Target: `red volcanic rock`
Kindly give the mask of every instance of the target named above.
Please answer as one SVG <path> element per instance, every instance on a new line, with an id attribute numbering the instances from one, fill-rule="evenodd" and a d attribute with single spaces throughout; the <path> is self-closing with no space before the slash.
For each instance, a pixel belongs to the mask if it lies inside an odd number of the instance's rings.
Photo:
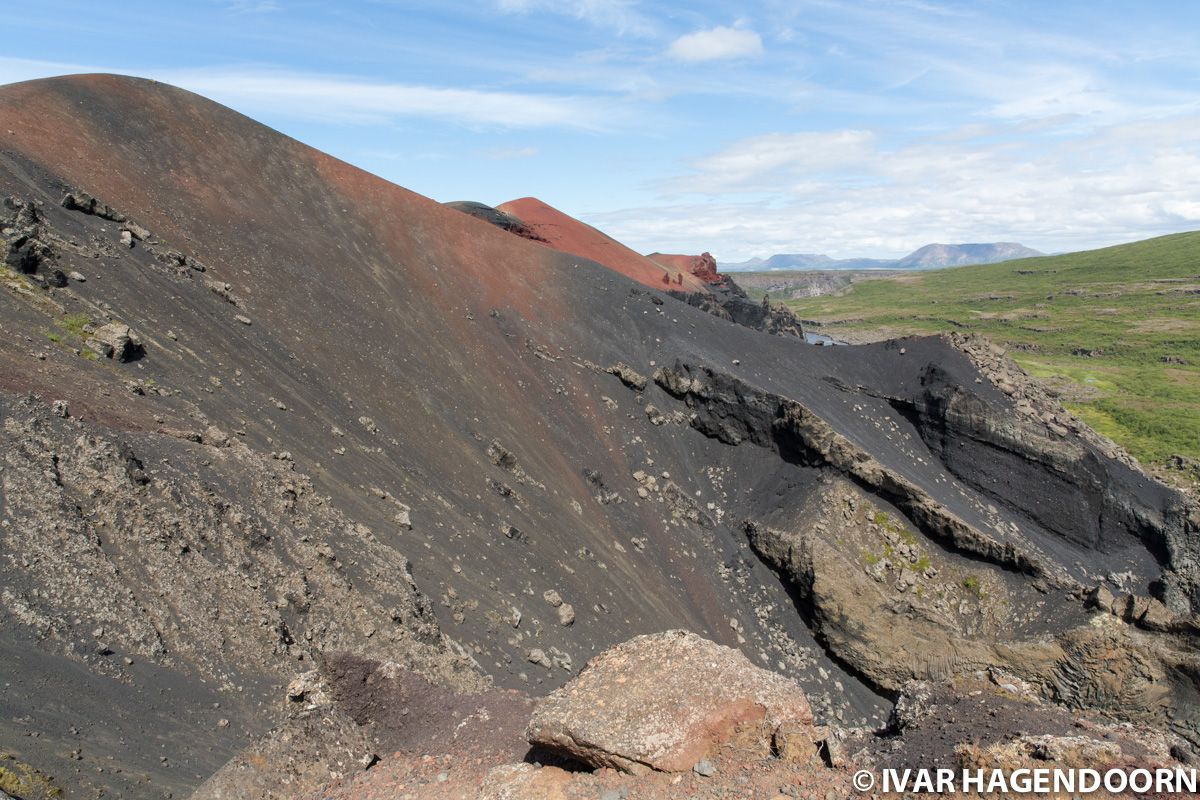
<path id="1" fill-rule="evenodd" d="M 646 257 L 666 268 L 690 274 L 709 284 L 723 284 L 727 279 L 717 271 L 717 265 L 713 256 L 707 251 L 698 256 L 677 254 L 665 254 L 654 252 Z"/>
<path id="2" fill-rule="evenodd" d="M 523 238 L 544 242 L 541 238 L 528 227 L 522 220 L 481 203 L 470 201 L 454 201 L 445 203 L 447 207 L 452 208 L 486 222 Z"/>
<path id="3" fill-rule="evenodd" d="M 594 261 L 648 286 L 661 289 L 665 286 L 691 292 L 705 291 L 705 281 L 684 268 L 659 264 L 629 248 L 595 228 L 571 217 L 535 198 L 527 197 L 505 203 L 497 207 L 498 211 L 521 220 L 536 237 L 554 249 Z"/>
<path id="4" fill-rule="evenodd" d="M 595 767 L 609 767 L 636 774 L 650 770 L 687 773 L 702 760 L 715 756 L 723 744 L 734 743 L 747 753 L 768 754 L 776 732 L 787 723 L 800 731 L 812 731 L 812 714 L 804 692 L 793 681 L 753 665 L 741 652 L 717 644 L 692 633 L 678 630 L 636 637 L 595 657 L 580 675 L 538 703 L 526 734 L 531 743 Z"/>

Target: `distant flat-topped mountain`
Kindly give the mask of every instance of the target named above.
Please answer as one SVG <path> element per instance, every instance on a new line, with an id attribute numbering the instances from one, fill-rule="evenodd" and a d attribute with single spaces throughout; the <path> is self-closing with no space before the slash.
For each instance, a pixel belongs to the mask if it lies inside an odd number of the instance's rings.
<path id="1" fill-rule="evenodd" d="M 994 263 L 1021 258 L 1041 256 L 1043 253 L 1018 243 L 1006 242 L 992 243 L 942 244 L 933 243 L 922 247 L 898 261 L 897 266 L 901 268 L 924 268 Z"/>
<path id="2" fill-rule="evenodd" d="M 777 254 L 765 259 L 757 258 L 735 263 L 719 263 L 719 268 L 728 271 L 763 271 L 809 269 L 919 269 L 993 263 L 1021 258 L 1041 256 L 1041 252 L 1017 243 L 997 242 L 998 243 L 928 244 L 899 259 L 883 259 L 861 258 L 835 259 L 823 254 Z"/>

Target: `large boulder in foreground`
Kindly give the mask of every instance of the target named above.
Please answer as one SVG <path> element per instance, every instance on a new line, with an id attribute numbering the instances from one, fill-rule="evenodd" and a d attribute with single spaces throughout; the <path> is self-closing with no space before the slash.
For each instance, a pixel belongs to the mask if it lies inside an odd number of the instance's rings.
<path id="1" fill-rule="evenodd" d="M 812 731 L 812 714 L 804 692 L 791 680 L 754 666 L 743 654 L 688 632 L 677 630 L 634 638 L 595 657 L 579 676 L 539 702 L 526 733 L 531 744 L 598 768 L 609 767 L 636 774 L 643 771 L 686 772 L 727 743 L 764 755 L 770 752 L 776 732 L 785 727 L 792 736 L 797 729 Z"/>

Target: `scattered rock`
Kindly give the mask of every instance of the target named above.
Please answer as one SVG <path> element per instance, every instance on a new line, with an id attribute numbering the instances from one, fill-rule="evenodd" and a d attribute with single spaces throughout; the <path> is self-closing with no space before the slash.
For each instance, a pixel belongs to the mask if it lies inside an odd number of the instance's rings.
<path id="1" fill-rule="evenodd" d="M 204 284 L 211 292 L 237 308 L 240 304 L 240 300 L 232 293 L 232 285 L 226 282 L 219 281 L 210 279 L 206 279 Z"/>
<path id="2" fill-rule="evenodd" d="M 648 382 L 646 377 L 642 375 L 626 364 L 621 361 L 604 369 L 604 371 L 617 377 L 628 387 L 640 391 L 644 391 Z"/>
<path id="3" fill-rule="evenodd" d="M 126 217 L 108 205 L 101 202 L 86 192 L 80 191 L 75 191 L 65 195 L 61 202 L 62 207 L 71 210 L 117 222 L 126 222 Z"/>
<path id="4" fill-rule="evenodd" d="M 230 436 L 216 426 L 209 426 L 205 431 L 202 437 L 202 443 L 219 448 L 228 446 L 230 442 Z"/>
<path id="5" fill-rule="evenodd" d="M 191 800 L 226 800 L 230 798 L 253 798 L 257 800 L 289 800 L 316 792 L 334 780 L 348 778 L 366 769 L 378 759 L 367 728 L 360 726 L 342 710 L 326 705 L 298 713 L 257 743 L 240 753 L 211 777 L 191 796 Z"/>
<path id="6" fill-rule="evenodd" d="M 501 765 L 493 768 L 486 774 L 476 800 L 567 800 L 566 787 L 570 780 L 570 773 L 553 766 L 538 767 L 528 763 L 518 763 Z"/>
<path id="7" fill-rule="evenodd" d="M 775 731 L 772 744 L 774 754 L 782 760 L 793 763 L 805 763 L 811 760 L 818 752 L 818 744 L 813 739 L 820 741 L 820 730 L 807 725 L 788 722 L 783 724 Z"/>
<path id="8" fill-rule="evenodd" d="M 332 702 L 328 687 L 318 670 L 312 670 L 295 677 L 288 685 L 286 689 L 286 695 L 288 700 L 294 703 L 302 703 L 311 708 L 327 705 Z"/>
<path id="9" fill-rule="evenodd" d="M 144 242 L 151 238 L 151 233 L 145 228 L 130 221 L 127 221 L 123 227 L 123 232 L 128 232 L 133 239 Z"/>

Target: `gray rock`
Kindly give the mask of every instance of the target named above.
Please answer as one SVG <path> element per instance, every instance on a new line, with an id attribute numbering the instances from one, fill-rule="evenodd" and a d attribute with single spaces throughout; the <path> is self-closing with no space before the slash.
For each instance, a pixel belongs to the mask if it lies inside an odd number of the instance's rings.
<path id="1" fill-rule="evenodd" d="M 617 377 L 628 387 L 642 392 L 647 386 L 647 378 L 639 373 L 623 362 L 619 362 L 604 369 L 604 371 Z"/>
<path id="2" fill-rule="evenodd" d="M 539 648 L 532 648 L 527 655 L 527 660 L 531 663 L 540 665 L 548 669 L 553 668 L 553 663 L 544 651 Z"/>
<path id="3" fill-rule="evenodd" d="M 75 191 L 65 195 L 61 202 L 62 206 L 67 209 L 117 222 L 126 222 L 126 217 L 108 205 L 101 202 L 86 192 L 80 191 Z"/>
<path id="4" fill-rule="evenodd" d="M 145 351 L 140 338 L 136 332 L 127 325 L 115 322 L 104 325 L 97 329 L 85 343 L 85 346 L 102 356 L 123 362 L 133 360 Z"/>
<path id="5" fill-rule="evenodd" d="M 230 436 L 216 426 L 209 426 L 205 431 L 202 438 L 203 443 L 215 447 L 227 447 L 230 442 Z"/>
<path id="6" fill-rule="evenodd" d="M 135 223 L 127 221 L 122 231 L 127 231 L 133 238 L 139 241 L 147 241 L 151 236 L 150 231 Z"/>

